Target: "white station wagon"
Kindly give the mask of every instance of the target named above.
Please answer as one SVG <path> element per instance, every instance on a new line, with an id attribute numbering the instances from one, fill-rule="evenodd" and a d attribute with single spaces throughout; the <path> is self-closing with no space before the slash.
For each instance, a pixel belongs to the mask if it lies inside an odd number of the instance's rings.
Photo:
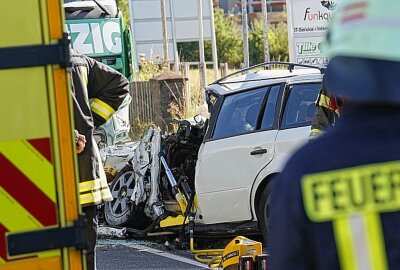
<path id="1" fill-rule="evenodd" d="M 296 148 L 307 142 L 310 131 L 310 127 L 315 111 L 315 102 L 321 86 L 323 69 L 315 67 L 284 63 L 285 69 L 263 69 L 267 64 L 263 64 L 232 74 L 209 85 L 206 90 L 207 101 L 211 117 L 206 121 L 180 121 L 178 131 L 172 135 L 161 136 L 159 130 L 153 129 L 148 132 L 136 149 L 132 162 L 117 175 L 110 186 L 115 200 L 105 205 L 105 216 L 108 223 L 119 226 L 125 225 L 134 228 L 136 232 L 178 228 L 182 223 L 182 217 L 179 223 L 171 221 L 185 214 L 177 203 L 176 190 L 189 201 L 194 199 L 195 219 L 196 231 L 208 233 L 240 233 L 260 230 L 265 234 L 268 229 L 268 212 L 271 180 L 282 170 L 285 163 Z M 167 216 L 171 222 L 166 221 Z"/>

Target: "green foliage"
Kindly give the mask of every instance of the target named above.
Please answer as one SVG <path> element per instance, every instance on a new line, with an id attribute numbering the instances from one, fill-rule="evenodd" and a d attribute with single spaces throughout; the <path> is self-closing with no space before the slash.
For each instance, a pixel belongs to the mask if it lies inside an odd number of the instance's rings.
<path id="1" fill-rule="evenodd" d="M 147 81 L 152 78 L 162 73 L 163 70 L 161 65 L 154 63 L 145 59 L 146 58 L 141 58 L 140 60 L 139 71 L 137 74 L 137 79 L 140 81 Z"/>
<path id="2" fill-rule="evenodd" d="M 123 18 L 125 25 L 129 25 L 130 23 L 130 14 L 128 0 L 117 0 L 119 10 L 122 12 L 123 16 Z"/>
<path id="3" fill-rule="evenodd" d="M 181 43 L 177 43 L 178 54 L 180 58 L 180 61 L 185 62 L 195 62 L 199 61 L 199 43 L 197 42 L 185 42 Z"/>
<path id="4" fill-rule="evenodd" d="M 268 39 L 270 55 L 270 60 L 283 61 L 288 61 L 288 35 L 287 26 L 285 23 L 281 23 L 275 26 L 273 25 L 268 25 Z M 253 30 L 249 34 L 249 52 L 250 64 L 252 65 L 264 62 L 264 52 L 263 29 L 263 22 L 260 20 L 255 20 L 253 24 Z"/>
<path id="5" fill-rule="evenodd" d="M 215 20 L 215 29 L 216 35 L 217 51 L 219 62 L 226 62 L 235 65 L 239 65 L 242 60 L 242 45 L 241 32 L 236 17 L 228 15 L 226 17 L 223 10 L 219 8 L 214 8 Z M 185 43 L 178 43 L 178 51 L 181 61 L 190 62 L 194 62 L 199 61 L 199 46 L 198 42 L 187 42 Z M 205 53 L 205 57 L 206 61 L 211 61 L 212 59 L 211 40 L 204 41 Z"/>
<path id="6" fill-rule="evenodd" d="M 243 60 L 243 45 L 240 26 L 239 26 L 237 17 L 229 14 L 225 17 L 223 9 L 216 8 L 214 9 L 215 27 L 217 48 L 217 52 L 219 60 L 221 63 L 225 62 L 236 66 L 240 64 Z M 206 59 L 211 59 L 211 43 L 206 41 L 205 45 L 205 49 Z"/>
<path id="7" fill-rule="evenodd" d="M 222 9 L 214 8 L 217 51 L 219 62 L 221 63 L 225 62 L 237 67 L 243 60 L 243 49 L 242 30 L 237 17 L 230 14 L 225 15 Z M 268 24 L 268 37 L 270 53 L 270 60 L 288 61 L 288 37 L 287 26 L 284 22 L 276 25 Z M 261 20 L 254 20 L 252 24 L 252 28 L 249 32 L 249 56 L 251 65 L 264 62 L 263 24 Z M 199 61 L 199 46 L 197 42 L 192 42 L 188 43 L 178 43 L 178 52 L 182 61 L 190 62 Z M 211 41 L 205 41 L 205 55 L 206 61 L 212 61 Z"/>
<path id="8" fill-rule="evenodd" d="M 141 139 L 145 133 L 150 127 L 154 127 L 154 124 L 150 122 L 142 122 L 137 116 L 132 124 L 131 122 L 131 130 L 130 135 L 132 139 L 136 141 Z"/>

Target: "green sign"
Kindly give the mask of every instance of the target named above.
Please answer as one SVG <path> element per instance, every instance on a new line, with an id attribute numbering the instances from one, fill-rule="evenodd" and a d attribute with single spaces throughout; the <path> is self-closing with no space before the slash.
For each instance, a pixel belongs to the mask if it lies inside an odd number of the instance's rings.
<path id="1" fill-rule="evenodd" d="M 67 20 L 66 27 L 71 36 L 71 46 L 79 52 L 86 55 L 96 57 L 108 55 L 116 55 L 122 53 L 122 40 L 120 20 L 117 18 L 112 18 L 110 19 L 105 18 L 101 19 Z"/>

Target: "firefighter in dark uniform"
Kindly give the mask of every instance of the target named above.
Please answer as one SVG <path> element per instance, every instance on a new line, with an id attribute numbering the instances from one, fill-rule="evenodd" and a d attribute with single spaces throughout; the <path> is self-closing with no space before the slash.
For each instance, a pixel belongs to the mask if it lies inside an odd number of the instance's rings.
<path id="1" fill-rule="evenodd" d="M 335 125 L 329 132 L 310 142 L 293 155 L 282 172 L 275 180 L 271 197 L 270 244 L 270 270 L 389 270 L 400 269 L 400 86 L 398 77 L 400 73 L 400 0 L 342 0 L 338 5 L 331 20 L 326 41 L 326 52 L 330 59 L 325 76 L 326 84 L 329 90 L 348 99 L 345 109 Z"/>
<path id="2" fill-rule="evenodd" d="M 106 122 L 118 109 L 124 99 L 129 98 L 129 82 L 123 75 L 111 68 L 95 60 L 80 54 L 71 49 L 71 66 L 73 106 L 74 112 L 75 132 L 77 147 L 79 175 L 79 195 L 82 208 L 88 220 L 88 238 L 89 246 L 87 256 L 87 270 L 96 269 L 95 262 L 95 249 L 97 234 L 97 205 L 113 199 L 107 183 L 100 158 L 99 151 L 93 137 L 93 132 L 95 128 L 100 126 Z"/>
<path id="3" fill-rule="evenodd" d="M 334 126 L 337 120 L 340 116 L 342 109 L 346 102 L 347 102 L 345 98 L 335 95 L 331 93 L 326 89 L 325 82 L 323 82 L 322 87 L 317 98 L 316 103 L 316 111 L 312 123 L 311 128 L 311 132 L 309 138 L 311 140 L 317 138 L 329 129 Z"/>

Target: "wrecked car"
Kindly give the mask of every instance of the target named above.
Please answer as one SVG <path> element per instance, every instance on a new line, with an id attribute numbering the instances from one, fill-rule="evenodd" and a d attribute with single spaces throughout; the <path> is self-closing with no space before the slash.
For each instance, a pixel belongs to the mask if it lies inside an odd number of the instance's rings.
<path id="1" fill-rule="evenodd" d="M 105 204 L 105 219 L 111 226 L 127 226 L 137 233 L 142 234 L 160 230 L 179 231 L 182 225 L 188 222 L 188 215 L 194 221 L 195 231 L 206 233 L 222 233 L 263 232 L 266 236 L 268 229 L 269 205 L 271 181 L 283 168 L 286 161 L 295 150 L 308 140 L 311 122 L 315 112 L 315 103 L 321 84 L 323 69 L 314 67 L 283 63 L 284 69 L 265 69 L 265 63 L 230 75 L 215 82 L 207 87 L 206 94 L 210 115 L 209 120 L 196 116 L 191 121 L 185 120 L 177 121 L 178 128 L 175 133 L 163 136 L 158 128 L 149 129 L 133 153 L 133 158 L 116 176 L 110 185 L 114 201 Z"/>

